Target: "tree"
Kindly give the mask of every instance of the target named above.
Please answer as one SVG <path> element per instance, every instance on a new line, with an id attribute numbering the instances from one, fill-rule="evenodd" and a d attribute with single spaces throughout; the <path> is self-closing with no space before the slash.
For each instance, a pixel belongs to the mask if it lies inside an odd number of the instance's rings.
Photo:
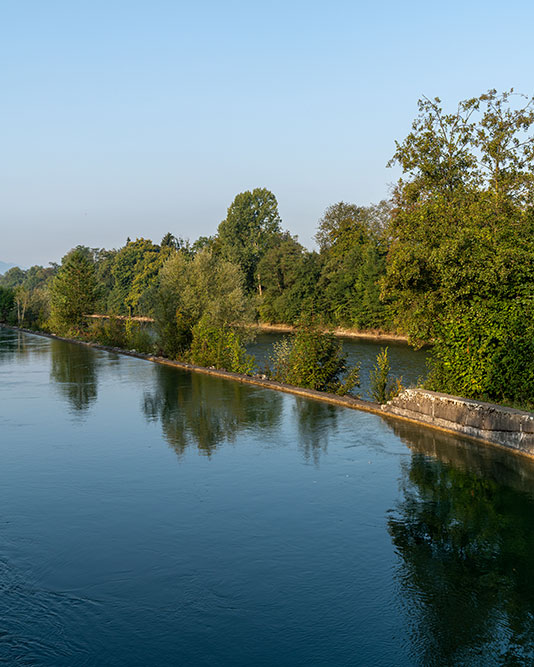
<path id="1" fill-rule="evenodd" d="M 227 328 L 241 323 L 250 318 L 250 304 L 243 287 L 243 276 L 238 266 L 217 258 L 209 249 L 203 249 L 192 258 L 181 253 L 171 255 L 161 270 L 159 285 L 157 292 L 156 323 L 162 347 L 171 358 L 181 354 L 191 345 L 194 327 L 202 320 L 205 327 Z"/>
<path id="2" fill-rule="evenodd" d="M 0 321 L 6 322 L 7 321 L 11 321 L 14 313 L 15 303 L 15 292 L 13 289 L 0 286 Z"/>
<path id="3" fill-rule="evenodd" d="M 218 228 L 218 235 L 221 257 L 241 267 L 245 278 L 245 284 L 248 291 L 257 289 L 261 295 L 262 289 L 262 277 L 257 270 L 258 264 L 270 246 L 276 236 L 280 231 L 280 219 L 276 197 L 273 193 L 264 188 L 257 188 L 252 191 L 246 191 L 237 195 L 228 210 L 226 219 L 221 222 Z"/>
<path id="4" fill-rule="evenodd" d="M 394 206 L 388 232 L 390 239 L 386 275 L 382 282 L 383 295 L 393 302 L 399 323 L 415 342 L 435 340 L 438 352 L 449 341 L 471 341 L 466 345 L 455 345 L 453 357 L 438 353 L 437 362 L 439 366 L 435 387 L 473 397 L 502 397 L 497 381 L 479 383 L 480 374 L 494 378 L 495 360 L 505 358 L 504 347 L 514 341 L 515 367 L 526 369 L 530 366 L 528 347 L 525 342 L 529 337 L 530 303 L 534 290 L 534 138 L 531 132 L 534 121 L 534 100 L 513 95 L 512 91 L 499 95 L 493 90 L 484 95 L 460 102 L 455 112 L 447 114 L 441 108 L 439 99 L 419 101 L 419 114 L 408 137 L 397 145 L 393 159 L 405 172 L 394 193 Z M 472 328 L 473 317 L 485 311 L 487 321 L 496 326 L 485 326 L 476 337 Z M 474 353 L 480 355 L 478 372 L 459 381 Z M 524 318 L 512 317 L 503 322 L 498 315 L 514 303 L 514 312 L 523 310 Z M 532 383 L 520 380 L 521 392 L 534 390 Z"/>
<path id="5" fill-rule="evenodd" d="M 173 252 L 173 248 L 169 246 L 162 248 L 148 239 L 141 238 L 129 242 L 116 254 L 111 271 L 113 276 L 113 287 L 109 299 L 110 308 L 113 313 L 123 315 L 142 314 L 151 314 L 150 299 L 146 299 L 147 293 L 156 287 L 158 274 L 160 269 L 165 261 Z"/>
<path id="6" fill-rule="evenodd" d="M 388 203 L 382 202 L 377 206 L 361 207 L 343 202 L 339 202 L 327 208 L 319 223 L 316 239 L 320 247 L 323 264 L 318 290 L 322 311 L 328 324 L 362 328 L 379 328 L 385 325 L 387 320 L 386 310 L 380 300 L 379 280 L 385 272 L 386 243 L 383 230 L 389 211 Z"/>
<path id="7" fill-rule="evenodd" d="M 50 287 L 51 303 L 51 312 L 50 323 L 53 330 L 60 332 L 67 331 L 71 329 L 80 329 L 83 325 L 85 315 L 92 313 L 96 297 L 95 267 L 90 249 L 82 246 L 77 246 L 64 257 L 60 268 Z"/>
<path id="8" fill-rule="evenodd" d="M 261 319 L 265 322 L 291 322 L 294 314 L 291 307 L 290 296 L 299 278 L 299 269 L 304 257 L 305 250 L 295 237 L 291 236 L 288 231 L 280 234 L 278 242 L 270 247 L 259 262 L 257 267 L 258 275 L 262 275 L 262 297 L 259 303 L 259 311 Z"/>

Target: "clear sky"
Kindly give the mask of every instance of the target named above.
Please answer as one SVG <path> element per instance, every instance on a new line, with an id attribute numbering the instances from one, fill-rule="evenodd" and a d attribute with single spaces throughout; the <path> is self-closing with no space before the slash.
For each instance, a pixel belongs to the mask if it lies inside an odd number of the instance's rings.
<path id="1" fill-rule="evenodd" d="M 450 105 L 495 87 L 534 94 L 533 50 L 534 4 L 528 0 L 447 2 L 327 0 L 286 1 L 76 0 L 0 0 L 0 113 L 2 128 L 0 172 L 0 260 L 27 265 L 59 260 L 74 244 L 119 248 L 128 236 L 160 240 L 166 231 L 190 239 L 213 234 L 237 192 L 263 186 L 276 193 L 284 226 L 311 248 L 317 223 L 325 208 L 339 200 L 365 205 L 386 197 L 399 172 L 385 167 L 397 141 L 408 133 L 419 96 L 439 96 Z"/>

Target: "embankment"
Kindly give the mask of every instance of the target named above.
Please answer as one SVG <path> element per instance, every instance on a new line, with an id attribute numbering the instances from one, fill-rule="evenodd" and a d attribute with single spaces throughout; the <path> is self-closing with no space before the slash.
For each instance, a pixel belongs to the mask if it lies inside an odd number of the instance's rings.
<path id="1" fill-rule="evenodd" d="M 451 431 L 508 448 L 534 458 L 534 413 L 527 412 L 495 404 L 467 399 L 417 388 L 404 390 L 401 394 L 381 407 L 384 412 L 393 416 L 405 418 L 418 423 Z"/>

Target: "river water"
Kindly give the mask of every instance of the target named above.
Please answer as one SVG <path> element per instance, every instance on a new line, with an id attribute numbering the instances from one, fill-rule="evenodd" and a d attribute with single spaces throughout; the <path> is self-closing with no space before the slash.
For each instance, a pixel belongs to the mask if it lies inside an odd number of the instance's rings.
<path id="1" fill-rule="evenodd" d="M 531 665 L 534 659 L 534 466 L 529 461 L 454 437 L 372 415 L 75 345 L 0 329 L 0 662 L 10 665 Z"/>

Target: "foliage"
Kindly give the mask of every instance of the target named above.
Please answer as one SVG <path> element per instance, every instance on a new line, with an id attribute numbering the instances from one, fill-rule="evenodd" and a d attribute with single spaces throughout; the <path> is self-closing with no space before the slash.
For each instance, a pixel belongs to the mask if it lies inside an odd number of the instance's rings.
<path id="1" fill-rule="evenodd" d="M 64 257 L 60 268 L 50 287 L 51 308 L 50 315 L 50 326 L 52 330 L 61 333 L 82 328 L 85 315 L 92 313 L 96 297 L 96 289 L 95 268 L 93 259 L 89 249 L 82 246 L 77 246 Z"/>
<path id="2" fill-rule="evenodd" d="M 521 402 L 528 402 L 534 395 L 534 369 L 532 362 L 534 355 L 534 307 L 530 300 L 511 300 L 507 302 L 478 302 L 468 309 L 452 310 L 441 324 L 441 331 L 432 351 L 432 365 L 428 384 L 429 388 L 462 395 L 467 397 L 499 401 L 510 399 Z"/>
<path id="3" fill-rule="evenodd" d="M 323 263 L 317 290 L 325 323 L 334 325 L 362 329 L 387 327 L 388 317 L 386 309 L 380 300 L 379 280 L 385 272 L 385 259 L 387 250 L 383 231 L 389 211 L 387 203 L 383 202 L 376 206 L 362 207 L 340 202 L 329 207 L 320 221 L 316 239 L 320 246 Z"/>
<path id="4" fill-rule="evenodd" d="M 15 291 L 10 288 L 0 286 L 0 321 L 10 323 L 14 321 L 15 307 Z"/>
<path id="5" fill-rule="evenodd" d="M 107 318 L 98 318 L 92 319 L 88 329 L 87 335 L 89 339 L 97 342 L 102 345 L 136 351 L 147 354 L 154 352 L 154 342 L 146 324 L 134 320 L 130 318 L 123 318 L 111 316 Z"/>
<path id="6" fill-rule="evenodd" d="M 127 243 L 115 256 L 111 271 L 113 278 L 113 286 L 109 298 L 109 307 L 114 314 L 127 315 L 152 315 L 151 305 L 154 300 L 154 293 L 157 287 L 159 271 L 168 257 L 173 253 L 173 248 L 169 246 L 162 248 L 149 240 L 141 238 Z"/>
<path id="7" fill-rule="evenodd" d="M 218 228 L 219 251 L 224 259 L 239 266 L 243 272 L 246 290 L 253 291 L 256 287 L 261 294 L 263 277 L 258 272 L 258 264 L 280 231 L 280 219 L 276 197 L 273 193 L 264 188 L 256 188 L 252 191 L 246 191 L 237 195 L 228 210 L 226 219 L 221 222 Z"/>
<path id="8" fill-rule="evenodd" d="M 377 356 L 376 364 L 370 372 L 370 391 L 371 395 L 376 402 L 382 404 L 386 403 L 394 397 L 399 394 L 402 389 L 402 378 L 397 378 L 391 382 L 390 375 L 390 365 L 388 355 L 388 348 L 382 348 Z"/>
<path id="9" fill-rule="evenodd" d="M 161 270 L 159 285 L 157 294 L 158 302 L 156 309 L 156 327 L 162 348 L 167 355 L 175 357 L 185 352 L 192 341 L 194 327 L 201 319 L 218 329 L 248 321 L 251 316 L 249 300 L 244 291 L 242 274 L 237 266 L 216 257 L 210 249 L 203 249 L 192 258 L 181 253 L 172 255 Z"/>
<path id="10" fill-rule="evenodd" d="M 91 319 L 87 331 L 87 335 L 89 339 L 105 346 L 127 349 L 127 345 L 123 321 L 119 317 L 111 316 L 107 318 L 99 318 Z"/>
<path id="11" fill-rule="evenodd" d="M 342 354 L 342 344 L 331 334 L 325 334 L 310 326 L 306 326 L 298 330 L 295 336 L 275 345 L 274 354 L 271 358 L 272 368 L 269 372 L 272 379 L 297 386 L 344 395 L 352 390 L 355 386 L 359 386 L 359 366 L 351 369 L 347 368 L 346 361 Z"/>
<path id="12" fill-rule="evenodd" d="M 394 208 L 388 232 L 391 242 L 388 257 L 386 277 L 383 281 L 383 294 L 394 303 L 399 322 L 414 340 L 430 340 L 435 336 L 441 314 L 460 300 L 467 305 L 479 297 L 504 299 L 515 298 L 526 283 L 532 283 L 534 276 L 533 230 L 534 156 L 533 138 L 527 134 L 534 121 L 532 99 L 514 109 L 512 92 L 499 95 L 491 91 L 485 95 L 460 102 L 456 112 L 448 114 L 442 110 L 439 99 L 419 101 L 420 114 L 414 122 L 412 131 L 402 144 L 398 144 L 392 162 L 399 162 L 405 173 L 405 178 L 400 180 L 394 195 Z"/>
<path id="13" fill-rule="evenodd" d="M 533 398 L 528 348 L 530 300 L 534 287 L 534 107 L 534 100 L 514 95 L 512 91 L 499 95 L 493 90 L 487 94 L 461 102 L 454 113 L 444 113 L 438 99 L 419 101 L 419 114 L 408 137 L 397 147 L 393 160 L 401 165 L 405 173 L 395 191 L 393 212 L 389 229 L 390 244 L 386 275 L 382 282 L 383 294 L 394 304 L 398 321 L 415 342 L 434 340 L 435 344 L 430 383 L 433 388 L 469 397 L 507 398 L 513 400 Z"/>
<path id="14" fill-rule="evenodd" d="M 204 367 L 212 367 L 238 373 L 251 374 L 257 369 L 254 358 L 246 352 L 243 342 L 243 338 L 239 331 L 231 327 L 218 325 L 211 323 L 209 316 L 203 316 L 192 329 L 192 342 L 189 354 L 191 362 Z"/>

